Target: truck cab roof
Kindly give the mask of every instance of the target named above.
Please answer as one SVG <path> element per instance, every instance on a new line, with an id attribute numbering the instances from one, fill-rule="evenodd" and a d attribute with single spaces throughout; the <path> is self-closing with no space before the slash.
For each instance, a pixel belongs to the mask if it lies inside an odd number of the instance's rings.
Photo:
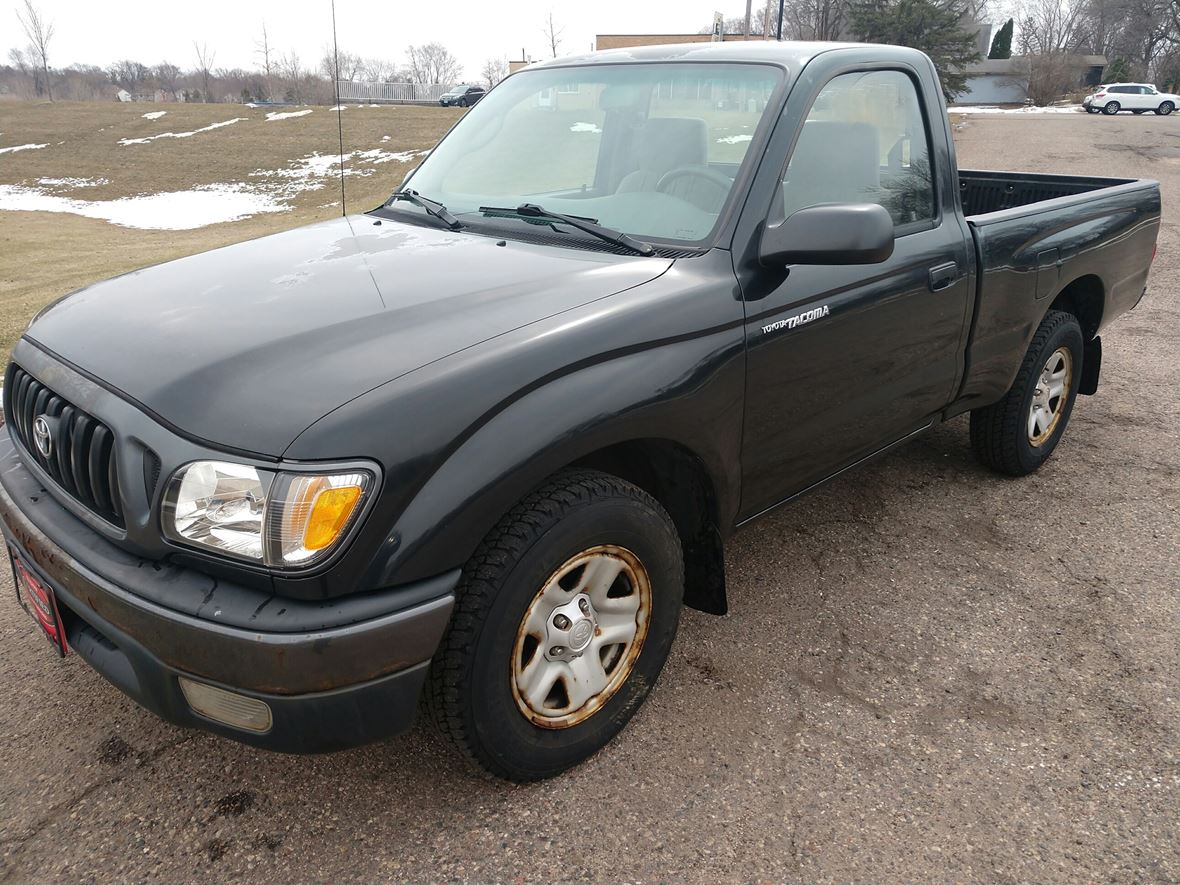
<path id="1" fill-rule="evenodd" d="M 770 63 L 790 69 L 798 70 L 819 54 L 845 49 L 860 49 L 871 48 L 883 60 L 913 60 L 926 57 L 919 50 L 893 45 L 813 41 L 734 40 L 715 42 L 670 44 L 622 48 L 586 53 L 537 62 L 525 69 L 595 64 L 652 63 L 675 61 L 693 62 Z"/>

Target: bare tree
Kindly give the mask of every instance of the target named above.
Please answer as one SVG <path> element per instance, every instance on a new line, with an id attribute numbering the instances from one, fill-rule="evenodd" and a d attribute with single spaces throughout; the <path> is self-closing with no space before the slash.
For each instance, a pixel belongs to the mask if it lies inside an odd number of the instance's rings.
<path id="1" fill-rule="evenodd" d="M 1027 81 L 1027 94 L 1032 103 L 1038 106 L 1047 105 L 1061 98 L 1064 94 L 1077 87 L 1080 82 L 1083 66 L 1077 57 L 1065 52 L 1058 51 L 1031 55 L 1020 59 L 1021 71 Z"/>
<path id="2" fill-rule="evenodd" d="M 418 84 L 433 84 L 452 85 L 460 78 L 462 69 L 458 59 L 440 43 L 430 43 L 419 46 L 410 46 L 408 50 L 411 81 Z"/>
<path id="3" fill-rule="evenodd" d="M 263 21 L 261 39 L 255 43 L 255 54 L 260 57 L 261 61 L 267 101 L 269 100 L 271 88 L 273 70 L 272 53 L 265 21 Z"/>
<path id="4" fill-rule="evenodd" d="M 17 10 L 16 15 L 29 42 L 28 54 L 31 62 L 40 72 L 43 77 L 44 87 L 49 100 L 53 101 L 52 87 L 48 62 L 49 45 L 54 35 L 54 26 L 52 22 L 47 22 L 40 11 L 34 6 L 32 0 L 25 0 L 24 11 Z"/>
<path id="5" fill-rule="evenodd" d="M 481 75 L 487 83 L 489 90 L 506 77 L 508 73 L 508 64 L 505 58 L 489 58 L 485 62 L 481 71 Z"/>
<path id="6" fill-rule="evenodd" d="M 278 68 L 285 85 L 284 99 L 289 102 L 302 103 L 307 90 L 305 81 L 310 73 L 302 67 L 301 61 L 297 53 L 291 52 L 279 58 Z"/>
<path id="7" fill-rule="evenodd" d="M 558 48 L 561 42 L 561 35 L 564 33 L 565 27 L 558 28 L 555 24 L 552 11 L 550 11 L 545 25 L 542 30 L 551 49 L 552 57 L 556 58 Z"/>
<path id="8" fill-rule="evenodd" d="M 388 60 L 375 58 L 368 58 L 363 60 L 361 74 L 363 79 L 370 82 L 394 82 L 399 75 L 397 66 Z"/>
<path id="9" fill-rule="evenodd" d="M 1080 0 L 1029 0 L 1024 7 L 1024 11 L 1018 20 L 1019 44 L 1023 55 L 1046 55 L 1054 53 L 1076 53 L 1082 45 L 1087 35 L 1082 15 L 1083 7 Z"/>
<path id="10" fill-rule="evenodd" d="M 194 48 L 196 53 L 198 66 L 197 73 L 202 79 L 203 102 L 210 102 L 209 84 L 211 73 L 211 69 L 216 53 L 209 51 L 207 44 L 203 43 L 199 44 L 194 41 Z"/>
<path id="11" fill-rule="evenodd" d="M 152 72 L 160 88 L 171 93 L 175 93 L 181 73 L 180 69 L 176 65 L 163 61 L 155 66 Z"/>
<path id="12" fill-rule="evenodd" d="M 151 72 L 147 66 L 137 61 L 125 59 L 115 63 L 106 71 L 112 83 L 131 93 L 141 91 Z"/>
<path id="13" fill-rule="evenodd" d="M 354 81 L 360 79 L 366 65 L 365 60 L 359 55 L 342 50 L 336 53 L 330 45 L 325 46 L 320 64 L 320 73 L 329 80 L 337 80 Z"/>

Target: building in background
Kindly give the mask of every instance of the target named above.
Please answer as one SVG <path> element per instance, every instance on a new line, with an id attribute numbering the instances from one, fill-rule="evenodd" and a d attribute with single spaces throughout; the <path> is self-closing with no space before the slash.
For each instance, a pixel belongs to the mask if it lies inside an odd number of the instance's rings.
<path id="1" fill-rule="evenodd" d="M 1028 84 L 1031 59 L 1025 56 L 1014 56 L 1007 59 L 985 59 L 968 67 L 967 91 L 958 97 L 956 105 L 1024 104 L 1029 98 Z M 1107 62 L 1106 57 L 1098 55 L 1074 55 L 1064 61 L 1076 74 L 1075 88 L 1083 89 L 1101 84 Z"/>

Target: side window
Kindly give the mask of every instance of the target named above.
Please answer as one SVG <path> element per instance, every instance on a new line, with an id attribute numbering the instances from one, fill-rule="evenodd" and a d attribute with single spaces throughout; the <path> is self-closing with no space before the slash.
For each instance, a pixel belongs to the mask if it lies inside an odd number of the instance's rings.
<path id="1" fill-rule="evenodd" d="M 823 203 L 875 202 L 888 210 L 896 226 L 930 220 L 936 217 L 930 146 L 914 81 L 901 71 L 868 71 L 840 75 L 825 85 L 813 103 L 788 162 L 783 181 L 784 217 L 802 208 Z"/>

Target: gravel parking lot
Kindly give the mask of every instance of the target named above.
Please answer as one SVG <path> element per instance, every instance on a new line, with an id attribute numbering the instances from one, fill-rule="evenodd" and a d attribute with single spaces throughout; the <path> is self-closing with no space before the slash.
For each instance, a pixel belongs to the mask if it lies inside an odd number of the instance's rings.
<path id="1" fill-rule="evenodd" d="M 491 782 L 469 772 L 424 728 L 385 744 L 321 758 L 283 757 L 170 727 L 137 708 L 76 658 L 57 662 L 15 601 L 7 576 L 0 582 L 0 882 L 320 881 L 905 882 L 1180 881 L 1180 621 L 1177 602 L 1180 569 L 1178 266 L 1180 231 L 1180 119 L 1149 116 L 1077 116 L 971 117 L 956 129 L 962 166 L 1157 178 L 1164 188 L 1165 216 L 1148 299 L 1104 334 L 1104 380 L 1098 396 L 1081 400 L 1064 441 L 1045 470 L 1023 481 L 984 473 L 970 458 L 964 417 L 740 533 L 730 548 L 731 614 L 722 619 L 687 611 L 668 669 L 646 706 L 614 745 L 561 779 L 527 787 Z"/>

